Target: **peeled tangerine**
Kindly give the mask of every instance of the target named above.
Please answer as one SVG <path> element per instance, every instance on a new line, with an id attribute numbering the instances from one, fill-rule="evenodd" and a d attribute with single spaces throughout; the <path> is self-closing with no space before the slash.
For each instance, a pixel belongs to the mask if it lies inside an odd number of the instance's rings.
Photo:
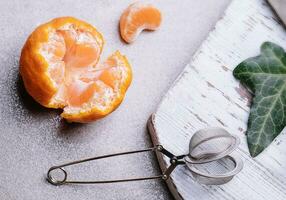
<path id="1" fill-rule="evenodd" d="M 125 10 L 121 16 L 120 21 L 120 33 L 122 38 L 125 42 L 130 43 L 134 42 L 138 35 L 144 30 L 157 30 L 159 27 L 161 23 L 161 14 L 159 10 L 153 6 L 152 5 L 139 2 L 131 4 L 126 10 Z"/>
<path id="2" fill-rule="evenodd" d="M 127 90 L 131 82 L 132 76 L 131 68 L 126 58 L 118 50 L 104 62 L 98 65 L 98 61 L 104 44 L 103 36 L 91 25 L 83 21 L 70 17 L 61 17 L 51 21 L 38 27 L 28 38 L 22 50 L 20 61 L 20 73 L 23 79 L 25 87 L 29 94 L 38 102 L 45 107 L 54 108 L 62 108 L 63 112 L 61 116 L 71 122 L 89 122 L 103 117 L 107 115 L 117 108 L 122 101 Z"/>

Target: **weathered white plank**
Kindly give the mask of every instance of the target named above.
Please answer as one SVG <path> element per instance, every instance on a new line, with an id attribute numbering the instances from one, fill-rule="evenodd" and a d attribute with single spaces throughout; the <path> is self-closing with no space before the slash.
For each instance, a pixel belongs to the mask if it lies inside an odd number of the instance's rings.
<path id="1" fill-rule="evenodd" d="M 265 41 L 272 41 L 286 48 L 286 32 L 280 24 L 267 3 L 262 0 L 233 0 L 222 19 L 217 24 L 215 30 L 211 32 L 209 36 L 163 99 L 156 112 L 153 121 L 156 132 L 152 137 L 154 143 L 159 143 L 172 152 L 177 155 L 188 152 L 188 143 L 191 136 L 196 130 L 211 126 L 217 126 L 225 128 L 231 133 L 240 137 L 242 142 L 237 153 L 243 158 L 245 165 L 243 171 L 229 183 L 219 186 L 207 186 L 196 183 L 192 178 L 190 172 L 183 166 L 176 169 L 171 176 L 168 185 L 176 198 L 191 199 L 277 199 L 286 199 L 286 177 L 285 173 L 286 167 L 286 135 L 285 131 L 262 153 L 254 159 L 250 157 L 246 142 L 245 132 L 247 128 L 247 122 L 249 111 L 249 103 L 251 96 L 232 75 L 232 71 L 236 65 L 246 58 L 259 54 L 260 45 Z M 168 159 L 164 157 L 160 167 L 164 170 L 168 163 Z"/>

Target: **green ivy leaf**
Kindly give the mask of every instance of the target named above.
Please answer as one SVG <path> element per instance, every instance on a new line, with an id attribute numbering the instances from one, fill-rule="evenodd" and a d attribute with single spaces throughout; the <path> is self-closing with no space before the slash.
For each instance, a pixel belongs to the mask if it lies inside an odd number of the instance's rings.
<path id="1" fill-rule="evenodd" d="M 261 55 L 247 59 L 238 65 L 233 72 L 234 77 L 238 79 L 254 93 L 250 114 L 248 121 L 247 140 L 251 156 L 254 157 L 263 151 L 279 134 L 282 131 L 286 124 L 286 54 L 283 48 L 271 42 L 264 42 L 261 46 Z"/>

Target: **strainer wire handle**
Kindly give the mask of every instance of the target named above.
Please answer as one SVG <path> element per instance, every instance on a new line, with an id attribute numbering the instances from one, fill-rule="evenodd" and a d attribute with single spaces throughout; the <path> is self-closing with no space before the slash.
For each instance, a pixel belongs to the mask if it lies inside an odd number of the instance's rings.
<path id="1" fill-rule="evenodd" d="M 161 179 L 165 180 L 169 178 L 169 176 L 176 166 L 180 164 L 186 164 L 184 163 L 186 162 L 177 160 L 185 157 L 185 155 L 179 156 L 175 156 L 171 153 L 165 149 L 161 145 L 157 145 L 157 146 L 150 148 L 140 150 L 123 152 L 119 153 L 105 155 L 101 156 L 93 157 L 85 159 L 69 162 L 61 165 L 53 166 L 48 170 L 47 175 L 47 181 L 52 184 L 54 185 L 73 184 L 95 184 L 112 183 L 121 182 L 138 181 L 143 180 L 158 179 L 162 178 Z M 140 153 L 144 152 L 148 152 L 150 151 L 155 151 L 160 152 L 170 158 L 170 162 L 171 164 L 166 170 L 163 174 L 148 177 L 128 178 L 124 179 L 104 180 L 97 180 L 99 181 L 93 180 L 89 181 L 89 180 L 84 181 L 74 180 L 69 180 L 67 179 L 68 175 L 68 172 L 63 168 L 65 167 L 82 163 L 111 157 L 119 156 L 123 155 Z M 60 170 L 63 174 L 64 176 L 62 180 L 57 179 L 52 176 L 52 172 L 55 170 Z"/>

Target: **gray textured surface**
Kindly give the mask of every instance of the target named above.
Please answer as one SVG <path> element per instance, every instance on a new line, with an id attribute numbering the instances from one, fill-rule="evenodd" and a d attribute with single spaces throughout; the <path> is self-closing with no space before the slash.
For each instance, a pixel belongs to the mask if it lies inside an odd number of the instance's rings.
<path id="1" fill-rule="evenodd" d="M 268 0 L 268 1 L 277 14 L 284 24 L 286 27 L 286 12 L 285 14 L 286 6 L 286 0 Z"/>
<path id="2" fill-rule="evenodd" d="M 75 199 L 171 199 L 170 195 L 163 181 L 151 181 L 102 185 L 80 185 L 55 187 L 45 182 L 45 174 L 49 166 L 76 159 L 103 154 L 148 147 L 152 145 L 145 128 L 146 122 L 150 114 L 154 111 L 162 96 L 179 73 L 188 62 L 192 54 L 196 50 L 223 12 L 229 0 L 207 0 L 203 1 L 189 0 L 174 1 L 169 0 L 153 1 L 163 12 L 163 23 L 161 29 L 155 33 L 143 33 L 133 45 L 127 45 L 121 42 L 117 31 L 119 17 L 122 11 L 131 1 L 127 0 L 121 1 L 110 0 L 106 1 L 80 0 L 76 1 L 60 0 L 40 1 L 28 0 L 24 1 L 6 0 L 0 0 L 0 109 L 1 113 L 0 118 L 0 199 L 10 200 Z M 38 25 L 55 17 L 70 15 L 83 19 L 97 27 L 105 36 L 106 44 L 104 50 L 103 59 L 117 49 L 128 56 L 134 72 L 134 80 L 121 107 L 109 116 L 97 122 L 89 124 L 68 124 L 59 118 L 60 111 L 45 109 L 37 104 L 28 96 L 18 75 L 18 62 L 21 48 L 30 32 Z M 117 178 L 127 176 L 142 176 L 159 173 L 157 162 L 153 154 L 142 154 L 116 159 L 89 163 L 84 165 L 73 167 L 69 171 L 74 174 L 73 178 Z"/>

